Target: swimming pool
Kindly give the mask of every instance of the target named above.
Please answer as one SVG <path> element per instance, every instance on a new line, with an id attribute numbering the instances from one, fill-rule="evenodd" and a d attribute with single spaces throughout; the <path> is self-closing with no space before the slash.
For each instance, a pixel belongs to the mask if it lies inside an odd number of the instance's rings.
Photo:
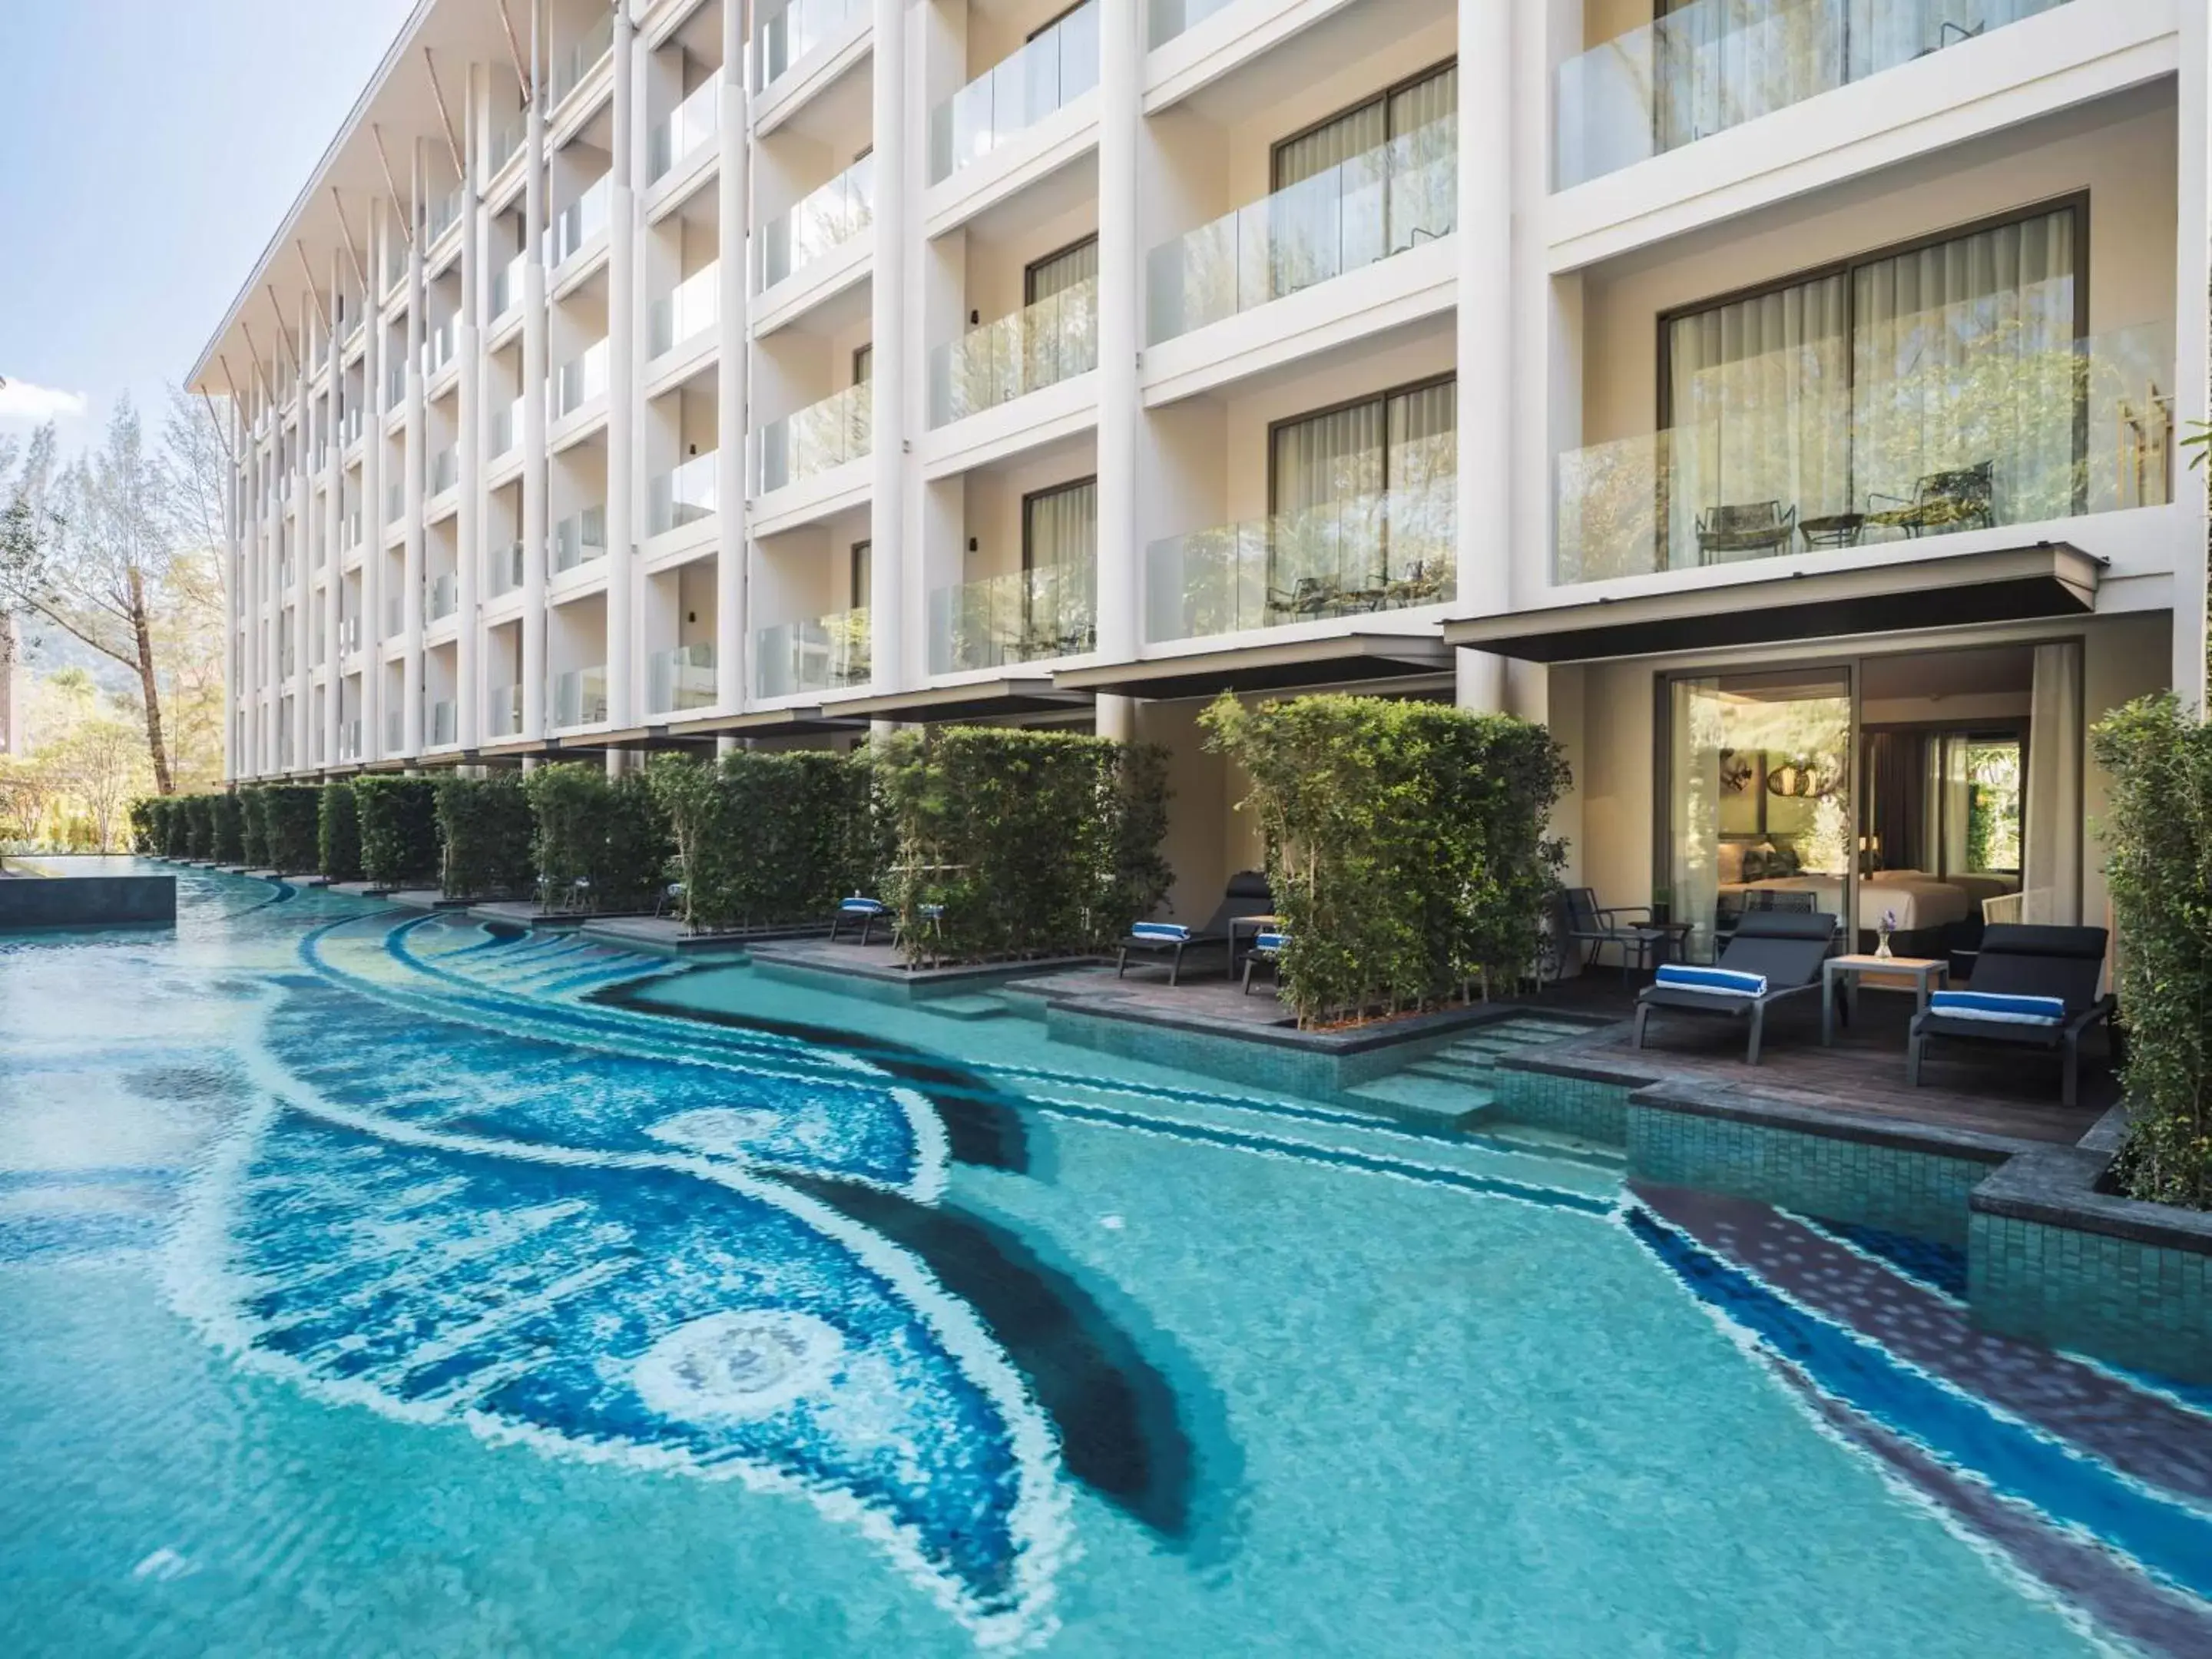
<path id="1" fill-rule="evenodd" d="M 0 1467 L 6 1651 L 1263 1654 L 2040 1654 L 2212 1649 L 2212 1401 L 1970 1331 L 1941 1250 L 1684 1192 L 1629 1193 L 1604 1152 L 1535 1137 L 1445 1138 L 1053 1042 L 1026 1018 L 963 1019 L 328 895 L 185 870 L 176 931 L 0 941 L 0 1375 L 12 1416 Z"/>

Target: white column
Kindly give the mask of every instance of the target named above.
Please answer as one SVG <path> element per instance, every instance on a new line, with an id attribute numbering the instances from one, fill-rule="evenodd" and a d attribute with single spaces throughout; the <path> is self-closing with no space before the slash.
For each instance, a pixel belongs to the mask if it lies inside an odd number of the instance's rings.
<path id="1" fill-rule="evenodd" d="M 321 722 L 320 766 L 328 769 L 338 761 L 342 684 L 340 626 L 343 553 L 342 544 L 344 439 L 342 397 L 344 382 L 342 359 L 344 324 L 342 313 L 343 270 L 338 254 L 332 254 L 331 297 L 327 318 L 329 386 L 325 418 L 331 434 L 324 472 L 325 495 L 322 656 L 325 675 L 325 703 Z"/>
<path id="2" fill-rule="evenodd" d="M 241 413 L 234 396 L 228 405 L 231 440 L 227 450 L 233 461 L 227 475 L 223 504 L 224 535 L 222 579 L 224 592 L 222 777 L 227 782 L 240 777 L 242 757 L 238 739 L 238 720 L 240 665 L 237 645 L 243 565 L 242 502 L 245 491 L 247 464 Z"/>
<path id="3" fill-rule="evenodd" d="M 362 727 L 362 762 L 378 758 L 384 753 L 383 668 L 385 534 L 386 521 L 384 471 L 386 419 L 387 333 L 382 301 L 392 226 L 390 215 L 373 209 L 369 233 L 369 289 L 363 303 L 367 328 L 364 360 L 365 439 L 362 473 L 363 550 L 361 611 L 363 644 L 361 711 Z"/>
<path id="4" fill-rule="evenodd" d="M 2212 346 L 2204 299 L 2212 275 L 2208 261 L 2208 148 L 2212 148 L 2212 21 L 2203 3 L 2180 7 L 2180 54 L 2178 82 L 2179 202 L 2174 430 L 2179 434 L 2197 430 L 2208 417 L 2208 373 L 2212 373 Z M 2177 500 L 2189 503 L 2192 532 L 2179 545 L 2185 556 L 2178 562 L 2172 583 L 2172 675 L 2173 689 L 2183 702 L 2207 714 L 2207 565 L 2200 552 L 2206 545 L 2207 488 L 2205 474 L 2184 467 L 2171 469 Z"/>
<path id="5" fill-rule="evenodd" d="M 422 698 L 425 548 L 424 513 L 428 440 L 422 357 L 428 325 L 424 252 L 427 220 L 420 210 L 427 183 L 419 140 L 412 156 L 407 328 L 405 356 L 404 554 L 402 582 L 403 673 L 401 754 L 418 755 L 425 741 Z"/>
<path id="6" fill-rule="evenodd" d="M 1145 9 L 1136 0 L 1098 0 L 1100 13 L 1097 444 L 1097 647 L 1103 660 L 1133 659 L 1139 638 L 1138 424 L 1143 418 L 1138 385 L 1139 327 L 1138 171 Z M 1101 696 L 1095 713 L 1098 734 L 1126 740 L 1133 735 L 1133 706 L 1127 697 Z"/>
<path id="7" fill-rule="evenodd" d="M 298 356 L 296 365 L 297 453 L 294 506 L 291 516 L 295 556 L 289 602 L 292 613 L 293 672 L 290 677 L 293 704 L 290 745 L 283 761 L 286 770 L 297 770 L 308 765 L 310 751 L 308 738 L 311 669 L 309 631 L 313 526 L 313 493 L 316 427 L 311 389 L 310 337 L 315 317 L 315 299 L 311 291 L 302 296 L 297 325 Z"/>
<path id="8" fill-rule="evenodd" d="M 1458 0 L 1460 76 L 1457 216 L 1457 597 L 1462 611 L 1492 614 L 1507 609 L 1511 509 L 1512 361 L 1511 256 L 1514 91 L 1510 72 L 1514 8 L 1500 0 Z M 1486 653 L 1457 651 L 1457 698 L 1462 707 L 1495 711 L 1504 706 L 1504 659 Z"/>
<path id="9" fill-rule="evenodd" d="M 719 97 L 719 324 L 717 500 L 720 505 L 716 547 L 716 708 L 727 714 L 740 708 L 747 694 L 750 647 L 744 501 L 745 459 L 749 441 L 748 380 L 750 350 L 747 257 L 749 215 L 750 117 L 743 6 L 726 0 L 722 10 L 723 63 Z"/>
<path id="10" fill-rule="evenodd" d="M 906 120 L 907 9 L 901 0 L 871 0 L 873 24 L 872 118 L 874 147 L 873 270 L 872 286 L 872 503 L 870 602 L 873 687 L 879 691 L 902 689 L 909 684 L 904 647 L 908 629 L 904 449 L 908 431 L 907 285 L 900 279 L 905 266 L 910 144 Z"/>
<path id="11" fill-rule="evenodd" d="M 546 228 L 544 99 L 544 0 L 531 0 L 530 37 L 532 82 L 527 125 L 522 377 L 524 465 L 521 476 L 524 557 L 524 599 L 520 616 L 521 736 L 541 738 L 546 731 L 547 655 L 546 592 L 549 474 L 545 391 L 549 335 L 544 243 Z"/>
<path id="12" fill-rule="evenodd" d="M 635 486 L 637 380 L 636 272 L 639 236 L 636 144 L 639 64 L 634 64 L 634 32 L 627 4 L 616 8 L 612 47 L 612 88 L 609 217 L 607 501 L 608 563 L 605 616 L 605 655 L 609 720 L 616 730 L 630 726 L 641 716 L 634 642 L 637 489 Z"/>
<path id="13" fill-rule="evenodd" d="M 458 465 L 460 503 L 457 529 L 457 625 L 454 693 L 456 736 L 464 747 L 473 748 L 482 741 L 482 629 L 478 605 L 484 560 L 483 428 L 486 417 L 482 344 L 485 268 L 480 179 L 489 90 L 483 69 L 471 65 L 467 73 L 462 118 L 462 192 L 461 307 L 455 342 L 459 356 Z"/>

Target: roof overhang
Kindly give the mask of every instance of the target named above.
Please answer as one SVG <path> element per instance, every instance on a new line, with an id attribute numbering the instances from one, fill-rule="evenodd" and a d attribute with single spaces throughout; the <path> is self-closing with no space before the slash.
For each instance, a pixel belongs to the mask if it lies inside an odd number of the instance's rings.
<path id="1" fill-rule="evenodd" d="M 2084 616 L 2094 611 L 2103 560 L 2062 542 L 2020 548 L 1932 556 L 1821 574 L 1783 573 L 1752 581 L 1578 603 L 1449 622 L 1443 631 L 1448 643 L 1536 663 L 1577 662 Z"/>
<path id="2" fill-rule="evenodd" d="M 695 742 L 724 736 L 742 737 L 811 736 L 848 731 L 865 726 L 866 721 L 842 715 L 840 708 L 830 710 L 816 706 L 756 710 L 737 714 L 722 714 L 670 722 L 665 730 L 672 738 Z"/>
<path id="3" fill-rule="evenodd" d="M 864 697 L 836 704 L 836 712 L 862 718 L 922 723 L 937 723 L 1042 713 L 1071 713 L 1090 708 L 1093 700 L 1088 693 L 1071 690 L 1047 676 L 1010 677 Z"/>
<path id="4" fill-rule="evenodd" d="M 1437 635 L 1365 633 L 1239 647 L 1071 670 L 1055 676 L 1060 686 L 1098 694 L 1124 695 L 1163 700 L 1213 696 L 1223 691 L 1261 692 L 1451 672 L 1452 652 Z"/>

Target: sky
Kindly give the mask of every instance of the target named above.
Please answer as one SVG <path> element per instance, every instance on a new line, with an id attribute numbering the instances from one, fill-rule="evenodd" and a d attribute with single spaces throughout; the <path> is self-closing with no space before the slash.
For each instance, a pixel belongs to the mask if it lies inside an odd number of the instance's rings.
<path id="1" fill-rule="evenodd" d="M 0 0 L 0 434 L 21 434 L 52 416 L 65 453 L 97 441 L 116 398 L 127 393 L 157 426 L 169 385 L 186 375 L 411 9 L 411 0 Z"/>

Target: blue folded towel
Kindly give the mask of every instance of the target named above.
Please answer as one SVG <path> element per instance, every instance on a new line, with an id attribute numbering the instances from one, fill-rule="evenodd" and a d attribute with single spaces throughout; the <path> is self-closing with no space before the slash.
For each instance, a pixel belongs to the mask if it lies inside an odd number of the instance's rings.
<path id="1" fill-rule="evenodd" d="M 925 903 L 919 906 L 918 910 L 921 916 L 926 919 L 942 919 L 945 907 L 941 904 Z"/>
<path id="2" fill-rule="evenodd" d="M 1768 987 L 1767 977 L 1762 975 L 1715 967 L 1671 963 L 1661 965 L 1656 971 L 1657 984 L 1717 994 L 1755 998 L 1765 995 Z"/>
<path id="3" fill-rule="evenodd" d="M 1186 941 L 1190 936 L 1190 929 L 1184 925 L 1162 922 L 1140 921 L 1132 925 L 1132 937 L 1169 941 Z"/>
<path id="4" fill-rule="evenodd" d="M 1287 933 L 1277 932 L 1262 932 L 1255 935 L 1252 948 L 1255 952 L 1271 954 L 1279 952 L 1287 945 L 1289 937 Z"/>
<path id="5" fill-rule="evenodd" d="M 887 906 L 881 901 L 856 895 L 841 901 L 839 909 L 842 914 L 862 915 L 879 915 L 885 913 Z"/>
<path id="6" fill-rule="evenodd" d="M 1975 993 L 1972 991 L 1937 991 L 1930 996 L 1929 1011 L 1951 1018 L 2025 1024 L 2055 1025 L 2063 1022 L 2066 1012 L 2063 1000 L 2058 997 Z"/>

